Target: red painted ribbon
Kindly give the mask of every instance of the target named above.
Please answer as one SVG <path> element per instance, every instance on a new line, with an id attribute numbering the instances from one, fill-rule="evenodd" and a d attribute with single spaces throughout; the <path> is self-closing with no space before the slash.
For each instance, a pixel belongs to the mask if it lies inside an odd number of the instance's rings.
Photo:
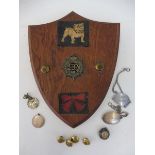
<path id="1" fill-rule="evenodd" d="M 72 106 L 72 104 L 77 112 L 78 112 L 82 111 L 85 107 L 85 106 L 84 102 L 86 98 L 85 94 L 77 94 L 79 95 L 75 95 L 69 96 L 71 95 L 64 95 L 60 97 L 62 97 L 63 109 L 65 112 L 70 112 Z"/>

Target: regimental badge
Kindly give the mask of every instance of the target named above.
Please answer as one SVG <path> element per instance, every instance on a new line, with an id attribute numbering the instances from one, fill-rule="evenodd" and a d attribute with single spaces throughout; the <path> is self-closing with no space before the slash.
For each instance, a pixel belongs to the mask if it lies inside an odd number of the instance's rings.
<path id="1" fill-rule="evenodd" d="M 70 13 L 70 14 L 54 22 L 48 23 L 49 24 L 33 25 L 29 26 L 29 40 L 30 58 L 35 79 L 41 93 L 45 101 L 57 116 L 67 124 L 72 127 L 76 127 L 88 119 L 97 109 L 102 102 L 107 92 L 111 82 L 116 64 L 119 42 L 120 24 L 118 23 L 97 22 L 92 20 L 87 19 L 73 12 Z"/>
<path id="2" fill-rule="evenodd" d="M 79 76 L 81 76 L 84 70 L 84 68 L 82 60 L 76 56 L 70 56 L 69 58 L 65 59 L 64 63 L 63 67 L 64 65 L 64 71 L 66 76 L 69 77 L 73 79 L 75 79 Z"/>

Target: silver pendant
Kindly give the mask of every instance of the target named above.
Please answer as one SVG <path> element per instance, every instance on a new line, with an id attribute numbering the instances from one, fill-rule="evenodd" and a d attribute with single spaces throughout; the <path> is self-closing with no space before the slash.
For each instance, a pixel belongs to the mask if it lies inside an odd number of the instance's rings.
<path id="1" fill-rule="evenodd" d="M 116 103 L 122 107 L 126 108 L 129 104 L 130 103 L 131 103 L 130 99 L 126 94 L 122 93 L 117 93 L 113 95 L 112 100 Z"/>
<path id="2" fill-rule="evenodd" d="M 131 102 L 130 98 L 124 93 L 118 81 L 118 78 L 120 74 L 126 71 L 128 72 L 131 70 L 128 68 L 124 68 L 119 72 L 118 73 L 116 77 L 116 79 L 113 86 L 112 90 L 114 94 L 112 98 L 112 100 L 118 105 L 113 105 L 112 103 L 108 103 L 109 107 L 110 107 L 114 110 L 105 113 L 103 116 L 103 121 L 108 124 L 116 124 L 120 122 L 120 121 L 123 117 L 127 117 L 128 115 L 128 113 L 124 111 L 122 111 L 122 108 L 126 108 Z M 116 85 L 118 86 L 119 90 L 119 92 L 115 90 Z"/>
<path id="3" fill-rule="evenodd" d="M 32 125 L 37 128 L 40 128 L 44 125 L 45 121 L 44 117 L 40 114 L 39 113 L 33 117 L 32 120 Z"/>
<path id="4" fill-rule="evenodd" d="M 118 106 L 115 106 L 110 103 L 108 105 L 114 110 L 112 111 L 106 112 L 103 116 L 103 121 L 108 124 L 116 124 L 120 122 L 120 121 L 123 117 L 127 117 L 128 115 L 128 113 L 124 111 L 122 111 L 121 107 L 117 105 Z"/>
<path id="5" fill-rule="evenodd" d="M 125 94 L 122 89 L 118 81 L 118 78 L 120 74 L 126 71 L 129 72 L 130 70 L 130 68 L 124 68 L 117 74 L 115 82 L 113 86 L 112 90 L 114 94 L 112 98 L 112 99 L 114 102 L 122 107 L 126 108 L 129 104 L 130 102 L 131 104 L 131 101 L 128 95 Z M 115 89 L 115 86 L 117 85 L 120 91 L 121 92 L 117 92 Z"/>
<path id="6" fill-rule="evenodd" d="M 28 107 L 32 109 L 34 109 L 38 107 L 39 105 L 39 100 L 37 98 L 31 97 L 28 93 L 24 95 L 23 99 L 28 99 L 27 104 Z"/>

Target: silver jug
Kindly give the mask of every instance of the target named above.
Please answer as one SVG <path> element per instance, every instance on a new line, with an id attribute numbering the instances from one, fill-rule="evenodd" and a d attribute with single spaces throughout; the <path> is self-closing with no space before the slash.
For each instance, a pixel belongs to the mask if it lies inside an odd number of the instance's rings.
<path id="1" fill-rule="evenodd" d="M 114 94 L 112 98 L 112 99 L 114 102 L 122 107 L 126 108 L 129 104 L 130 102 L 131 104 L 131 101 L 128 95 L 124 93 L 118 81 L 118 78 L 120 74 L 126 71 L 129 72 L 130 70 L 130 68 L 124 68 L 117 74 L 115 82 L 113 86 L 112 90 Z M 117 85 L 120 91 L 121 92 L 116 91 L 115 88 L 116 84 Z"/>

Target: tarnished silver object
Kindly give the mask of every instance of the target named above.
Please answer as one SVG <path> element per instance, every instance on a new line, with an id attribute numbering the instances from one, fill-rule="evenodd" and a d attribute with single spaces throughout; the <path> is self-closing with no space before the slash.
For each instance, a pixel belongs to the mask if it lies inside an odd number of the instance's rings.
<path id="1" fill-rule="evenodd" d="M 103 116 L 103 121 L 108 124 L 117 124 L 119 121 L 120 123 L 120 121 L 123 117 L 127 117 L 128 115 L 128 113 L 124 111 L 122 111 L 121 106 L 118 105 L 116 106 L 110 103 L 108 105 L 115 111 L 110 111 L 105 113 Z"/>
<path id="2" fill-rule="evenodd" d="M 39 105 L 39 100 L 38 99 L 31 96 L 28 94 L 28 93 L 24 95 L 23 99 L 28 99 L 27 104 L 29 108 L 34 109 L 38 107 Z"/>
<path id="3" fill-rule="evenodd" d="M 44 125 L 45 121 L 44 117 L 40 114 L 39 113 L 32 118 L 32 123 L 34 127 L 39 128 L 40 128 Z"/>
<path id="4" fill-rule="evenodd" d="M 125 94 L 122 89 L 118 81 L 119 75 L 124 72 L 126 71 L 127 72 L 131 71 L 130 70 L 130 68 L 124 68 L 117 74 L 115 82 L 113 86 L 112 90 L 114 94 L 112 98 L 113 101 L 122 107 L 126 108 L 129 104 L 130 102 L 131 104 L 131 101 L 128 95 Z M 116 91 L 115 89 L 116 85 L 117 85 L 120 91 L 121 92 Z"/>
<path id="5" fill-rule="evenodd" d="M 126 94 L 122 93 L 116 93 L 112 98 L 112 100 L 121 106 L 125 108 L 130 104 L 128 103 L 132 103 L 131 102 L 129 98 Z"/>

